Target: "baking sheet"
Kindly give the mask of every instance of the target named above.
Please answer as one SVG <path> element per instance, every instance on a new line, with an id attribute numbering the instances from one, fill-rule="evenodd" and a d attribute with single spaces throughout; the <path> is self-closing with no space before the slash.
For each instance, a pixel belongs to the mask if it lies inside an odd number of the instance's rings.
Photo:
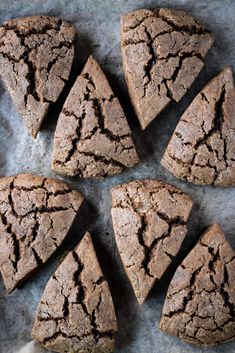
<path id="1" fill-rule="evenodd" d="M 105 71 L 115 92 L 120 98 L 132 129 L 141 160 L 140 164 L 118 176 L 99 181 L 63 178 L 83 193 L 87 201 L 84 205 L 64 244 L 48 263 L 27 281 L 23 288 L 7 296 L 0 279 L 0 353 L 42 353 L 46 351 L 31 340 L 30 335 L 35 310 L 45 285 L 65 251 L 72 249 L 78 242 L 86 229 L 90 231 L 104 272 L 109 282 L 117 314 L 119 330 L 116 336 L 116 353 L 202 353 L 235 352 L 235 343 L 229 343 L 213 348 L 200 348 L 185 344 L 176 338 L 164 334 L 157 328 L 167 287 L 177 265 L 196 241 L 204 227 L 213 222 L 220 222 L 227 237 L 235 249 L 235 188 L 204 187 L 192 185 L 178 180 L 161 167 L 159 163 L 170 136 L 181 115 L 198 91 L 227 64 L 231 64 L 235 73 L 235 0 L 209 1 L 202 0 L 192 1 L 128 1 L 56 0 L 41 1 L 35 0 L 0 0 L 0 22 L 16 17 L 38 14 L 54 15 L 70 21 L 76 26 L 77 33 L 76 44 L 76 59 L 73 69 L 72 82 L 81 70 L 89 54 L 93 54 Z M 119 43 L 119 22 L 120 14 L 140 8 L 156 8 L 160 6 L 171 7 L 187 10 L 194 15 L 216 34 L 216 41 L 207 58 L 205 67 L 189 92 L 179 104 L 173 104 L 150 126 L 145 131 L 141 132 L 128 97 L 122 71 Z M 110 215 L 110 207 L 111 203 L 109 189 L 113 185 L 132 180 L 138 178 L 154 178 L 167 181 L 187 192 L 193 199 L 195 204 L 189 223 L 189 231 L 179 255 L 158 285 L 154 287 L 144 305 L 138 305 L 123 269 L 115 244 Z M 0 82 L 0 176 L 11 175 L 22 172 L 35 173 L 52 177 L 59 177 L 50 171 L 53 134 L 59 110 L 63 103 L 65 95 L 61 98 L 59 107 L 51 112 L 36 140 L 29 136 L 4 86 Z"/>

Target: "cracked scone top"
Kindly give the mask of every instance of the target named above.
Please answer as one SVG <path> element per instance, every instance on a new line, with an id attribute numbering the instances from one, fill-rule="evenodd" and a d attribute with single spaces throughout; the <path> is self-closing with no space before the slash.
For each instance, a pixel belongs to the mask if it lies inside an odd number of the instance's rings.
<path id="1" fill-rule="evenodd" d="M 178 252 L 187 232 L 187 228 L 186 223 L 190 213 L 193 203 L 190 197 L 180 190 L 168 184 L 155 180 L 138 180 L 129 183 L 117 186 L 112 189 L 112 207 L 111 211 L 114 231 L 117 245 L 125 270 L 133 287 L 136 296 L 139 303 L 143 303 L 152 287 L 162 276 L 174 257 Z"/>
<path id="2" fill-rule="evenodd" d="M 131 100 L 143 130 L 171 101 L 178 102 L 187 91 L 201 70 L 204 64 L 203 59 L 214 41 L 211 33 L 203 28 L 202 25 L 191 16 L 182 11 L 162 8 L 154 11 L 142 9 L 122 16 L 121 23 L 121 47 L 123 66 L 126 80 Z"/>
<path id="3" fill-rule="evenodd" d="M 96 353 L 101 352 L 106 353 L 114 351 L 114 334 L 117 330 L 116 318 L 111 295 L 107 281 L 104 278 L 97 259 L 90 235 L 86 233 L 76 249 L 68 254 L 47 284 L 37 309 L 35 322 L 32 331 L 32 337 L 38 341 L 46 348 L 57 352 Z"/>
<path id="4" fill-rule="evenodd" d="M 211 80 L 196 97 L 184 113 L 181 118 L 172 136 L 162 159 L 161 164 L 178 178 L 197 184 L 207 184 L 225 186 L 235 186 L 235 92 L 231 67 L 226 67 L 222 72 Z"/>
<path id="5" fill-rule="evenodd" d="M 234 310 L 235 304 L 235 253 L 226 239 L 219 225 L 213 223 L 202 236 L 198 243 L 189 254 L 178 268 L 170 284 L 167 294 L 160 323 L 161 330 L 177 336 L 188 343 L 211 346 L 234 339 L 235 337 L 235 314 Z"/>
<path id="6" fill-rule="evenodd" d="M 74 54 L 73 42 L 75 33 L 74 27 L 69 23 L 55 17 L 41 16 L 34 16 L 10 20 L 4 23 L 0 28 L 0 75 L 11 95 L 13 100 L 23 119 L 30 133 L 34 136 L 35 138 L 51 104 L 57 100 L 69 76 Z"/>
<path id="7" fill-rule="evenodd" d="M 21 174 L 14 177 L 5 177 L 0 179 L 0 271 L 7 291 L 10 292 L 20 285 L 40 264 L 45 263 L 62 242 L 70 228 L 83 199 L 82 195 L 78 191 L 70 189 L 70 186 L 61 181 L 28 174 Z"/>
<path id="8" fill-rule="evenodd" d="M 117 97 L 113 93 L 109 84 L 102 70 L 92 56 L 90 56 L 81 74 L 77 79 L 64 105 L 61 113 L 59 117 L 55 133 L 53 151 L 52 169 L 56 172 L 60 174 L 71 176 L 77 175 L 81 177 L 102 177 L 117 174 L 123 171 L 126 167 L 130 167 L 134 165 L 138 162 L 138 157 L 132 139 L 130 129 L 123 111 Z"/>

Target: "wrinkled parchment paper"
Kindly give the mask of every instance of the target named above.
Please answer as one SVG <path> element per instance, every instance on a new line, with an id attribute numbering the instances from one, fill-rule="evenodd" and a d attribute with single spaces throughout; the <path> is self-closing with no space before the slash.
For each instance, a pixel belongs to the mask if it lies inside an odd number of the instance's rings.
<path id="1" fill-rule="evenodd" d="M 46 283 L 56 267 L 60 258 L 77 244 L 86 229 L 90 229 L 102 268 L 109 282 L 113 296 L 117 314 L 119 330 L 116 337 L 117 353 L 184 353 L 188 352 L 199 353 L 230 353 L 235 352 L 235 342 L 212 348 L 203 349 L 185 344 L 176 338 L 164 334 L 157 328 L 167 287 L 177 265 L 196 241 L 204 227 L 213 222 L 219 221 L 231 243 L 235 248 L 235 188 L 204 187 L 192 185 L 177 180 L 159 165 L 164 150 L 178 120 L 197 92 L 216 74 L 227 64 L 232 65 L 235 73 L 235 1 L 231 0 L 196 0 L 161 1 L 89 0 L 0 0 L 0 22 L 16 17 L 38 14 L 54 15 L 70 21 L 76 26 L 77 33 L 76 44 L 76 58 L 73 69 L 73 81 L 81 70 L 90 53 L 94 55 L 105 71 L 115 92 L 120 98 L 132 129 L 141 160 L 139 165 L 118 176 L 99 181 L 72 179 L 64 178 L 85 195 L 87 201 L 83 206 L 76 221 L 63 245 L 50 261 L 33 275 L 22 288 L 7 296 L 0 279 L 0 353 L 42 353 L 46 351 L 32 341 L 30 335 L 36 307 Z M 140 131 L 137 120 L 130 105 L 122 70 L 119 45 L 119 22 L 120 14 L 144 7 L 155 8 L 161 6 L 168 6 L 188 10 L 216 34 L 216 42 L 207 57 L 205 66 L 190 91 L 179 104 L 173 104 L 150 126 L 144 132 Z M 178 257 L 160 283 L 154 288 L 143 306 L 138 305 L 124 271 L 115 245 L 110 216 L 110 198 L 109 189 L 113 185 L 139 178 L 149 177 L 167 181 L 187 192 L 194 199 L 195 204 L 189 223 L 189 232 Z M 59 110 L 65 98 L 64 94 L 57 109 L 53 109 L 37 139 L 33 140 L 26 130 L 2 83 L 0 83 L 0 176 L 16 174 L 20 172 L 29 172 L 48 176 L 59 177 L 50 171 L 50 164 L 53 134 Z"/>

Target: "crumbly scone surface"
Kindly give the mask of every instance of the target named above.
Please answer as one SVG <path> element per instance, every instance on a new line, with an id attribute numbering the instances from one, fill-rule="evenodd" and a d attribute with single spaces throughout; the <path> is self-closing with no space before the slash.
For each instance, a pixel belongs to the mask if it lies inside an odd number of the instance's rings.
<path id="1" fill-rule="evenodd" d="M 171 101 L 179 101 L 187 91 L 203 67 L 203 60 L 213 41 L 212 35 L 205 29 L 191 16 L 182 11 L 163 9 L 156 10 L 138 10 L 123 16 L 121 22 L 121 46 L 123 63 L 125 75 L 131 99 L 142 128 L 144 129 Z"/>
<path id="2" fill-rule="evenodd" d="M 52 169 L 60 174 L 69 175 L 78 175 L 81 177 L 103 177 L 120 173 L 127 167 L 132 166 L 138 162 L 138 157 L 132 139 L 130 129 L 123 111 L 117 97 L 115 97 L 105 76 L 98 64 L 91 56 L 85 66 L 82 73 L 77 79 L 65 103 L 59 118 L 54 139 Z"/>
<path id="3" fill-rule="evenodd" d="M 215 224 L 210 226 L 193 249 L 178 268 L 170 284 L 167 294 L 160 323 L 160 327 L 163 331 L 177 336 L 189 343 L 201 345 L 215 345 L 235 338 L 235 253 L 227 241 L 219 225 Z"/>
<path id="4" fill-rule="evenodd" d="M 52 254 L 62 242 L 66 235 L 71 225 L 82 202 L 83 198 L 80 193 L 61 181 L 28 174 L 22 174 L 15 177 L 6 177 L 0 179 L 0 271 L 2 275 L 5 286 L 8 292 L 13 290 L 40 265 L 46 262 Z"/>
<path id="5" fill-rule="evenodd" d="M 74 27 L 67 22 L 54 17 L 42 16 L 33 16 L 6 21 L 0 28 L 0 74 L 6 86 L 10 92 L 14 102 L 31 134 L 35 137 L 39 129 L 51 103 L 55 102 L 59 96 L 69 76 L 74 54 L 74 48 L 73 43 L 75 32 Z"/>
<path id="6" fill-rule="evenodd" d="M 226 186 L 235 186 L 235 180 L 235 92 L 231 67 L 226 67 L 223 71 L 212 80 L 207 85 L 197 96 L 182 116 L 174 132 L 163 157 L 161 164 L 174 174 L 177 177 L 198 184 L 206 184 Z"/>
<path id="7" fill-rule="evenodd" d="M 106 353 L 114 351 L 114 333 L 117 329 L 116 318 L 111 296 L 108 285 L 102 274 L 91 240 L 90 236 L 87 232 L 84 237 L 75 250 L 69 253 L 49 281 L 45 289 L 37 309 L 36 318 L 32 332 L 32 337 L 42 343 L 45 348 L 53 350 L 57 352 Z"/>
<path id="8" fill-rule="evenodd" d="M 172 260 L 179 250 L 187 232 L 187 228 L 186 223 L 192 207 L 192 200 L 183 192 L 165 183 L 154 180 L 140 180 L 118 186 L 112 189 L 112 218 L 116 241 L 119 252 L 126 271 L 134 290 L 136 296 L 139 302 L 143 303 L 154 283 L 160 279 Z"/>

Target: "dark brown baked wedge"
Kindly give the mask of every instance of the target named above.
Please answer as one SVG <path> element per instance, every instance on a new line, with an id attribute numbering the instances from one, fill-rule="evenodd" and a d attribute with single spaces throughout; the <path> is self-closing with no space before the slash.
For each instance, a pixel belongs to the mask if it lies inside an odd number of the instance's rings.
<path id="1" fill-rule="evenodd" d="M 111 295 L 107 281 L 104 278 L 97 259 L 90 235 L 87 232 L 76 249 L 68 254 L 47 284 L 36 312 L 36 317 L 32 332 L 32 337 L 38 341 L 46 348 L 57 352 L 96 353 L 101 352 L 106 353 L 114 351 L 114 334 L 117 329 L 116 318 Z"/>
<path id="2" fill-rule="evenodd" d="M 213 223 L 202 236 L 198 243 L 185 259 L 176 271 L 168 290 L 160 323 L 161 330 L 177 336 L 186 342 L 199 345 L 206 345 L 211 346 L 234 339 L 235 335 L 235 253 L 226 239 L 219 225 Z"/>
<path id="3" fill-rule="evenodd" d="M 143 130 L 171 101 L 178 102 L 188 90 L 201 70 L 204 64 L 203 60 L 207 52 L 213 43 L 213 38 L 210 32 L 204 29 L 200 23 L 191 16 L 182 11 L 162 8 L 154 11 L 142 9 L 122 16 L 121 23 L 121 46 L 123 66 L 127 84 L 131 100 Z"/>
<path id="4" fill-rule="evenodd" d="M 83 199 L 80 193 L 61 181 L 28 174 L 23 174 L 13 177 L 5 177 L 0 179 L 0 270 L 7 292 L 11 292 L 17 287 L 33 272 L 37 269 L 39 265 L 44 264 L 57 248 L 61 244 L 70 228 Z"/>
<path id="5" fill-rule="evenodd" d="M 81 74 L 77 79 L 65 103 L 59 118 L 55 133 L 54 142 L 52 168 L 57 173 L 71 176 L 78 175 L 81 177 L 102 177 L 117 174 L 123 171 L 126 167 L 130 167 L 134 165 L 138 162 L 138 157 L 131 137 L 131 133 L 125 116 L 117 97 L 115 97 L 107 80 L 104 74 L 96 61 L 90 56 Z"/>
<path id="6" fill-rule="evenodd" d="M 75 33 L 74 27 L 69 23 L 55 17 L 41 16 L 32 16 L 10 20 L 4 23 L 0 28 L 0 75 L 10 93 L 15 104 L 32 136 L 36 136 L 51 104 L 57 100 L 69 76 L 74 54 L 73 42 Z"/>
<path id="7" fill-rule="evenodd" d="M 112 188 L 112 218 L 116 241 L 119 252 L 128 277 L 133 287 L 136 296 L 139 303 L 142 304 L 153 286 L 162 276 L 174 257 L 178 252 L 187 232 L 187 228 L 186 223 L 190 213 L 193 203 L 190 197 L 180 190 L 172 186 L 156 180 L 139 180 L 128 183 Z"/>
<path id="8" fill-rule="evenodd" d="M 197 184 L 205 184 L 225 186 L 235 186 L 235 92 L 231 67 L 226 67 L 221 73 L 212 79 L 196 97 L 182 116 L 173 134 L 162 159 L 161 164 L 178 178 Z"/>

